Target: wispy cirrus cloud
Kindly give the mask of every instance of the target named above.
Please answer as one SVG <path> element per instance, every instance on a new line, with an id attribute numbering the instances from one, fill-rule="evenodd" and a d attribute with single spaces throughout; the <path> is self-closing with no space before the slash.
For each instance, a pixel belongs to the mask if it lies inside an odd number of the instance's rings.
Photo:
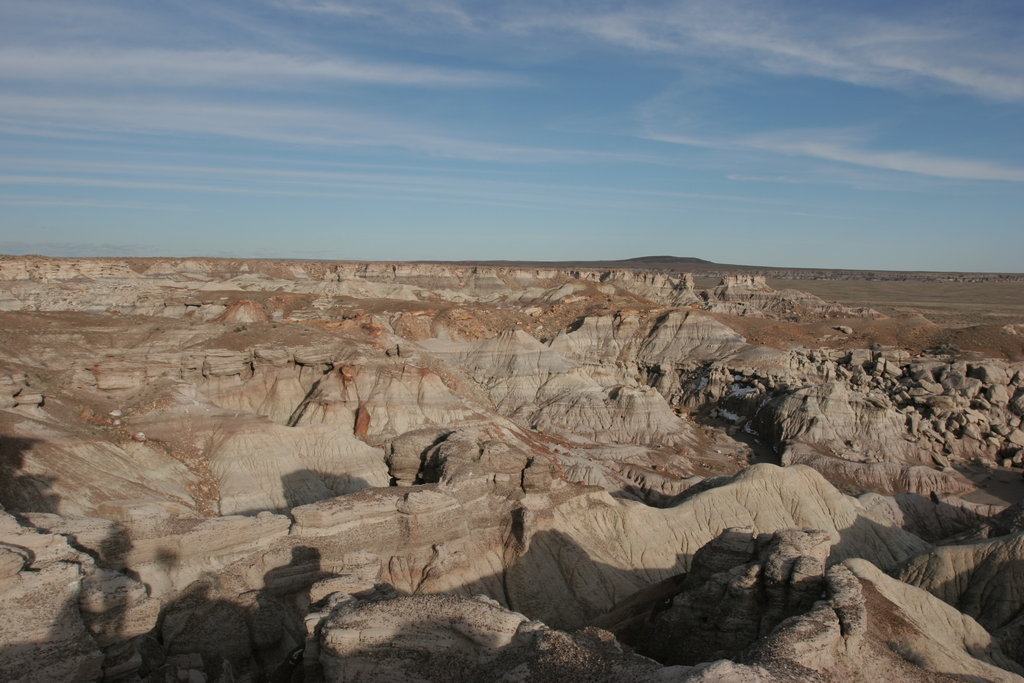
<path id="1" fill-rule="evenodd" d="M 401 239 L 405 250 L 485 250 L 505 235 L 516 249 L 545 249 L 547 237 L 559 235 L 566 248 L 638 249 L 695 249 L 693 240 L 706 236 L 708 255 L 725 233 L 730 245 L 771 243 L 788 260 L 793 245 L 857 224 L 869 247 L 848 259 L 900 259 L 937 230 L 960 236 L 966 224 L 990 238 L 970 244 L 981 264 L 987 244 L 1017 244 L 1024 160 L 1017 130 L 1024 96 L 1024 57 L 1019 39 L 1024 13 L 1017 0 L 988 0 L 970 5 L 913 0 L 903 3 L 819 3 L 812 0 L 528 0 L 508 4 L 473 0 L 244 0 L 219 3 L 35 0 L 5 3 L 0 35 L 0 199 L 6 224 L 40 241 L 60 234 L 76 242 L 83 224 L 103 227 L 88 239 L 129 242 L 148 229 L 153 243 L 172 243 L 172 225 L 212 238 L 236 230 L 258 249 L 275 249 L 284 224 L 305 244 L 379 242 L 382 257 Z M 131 213 L 192 206 L 187 221 Z M 935 264 L 955 261 L 949 242 L 934 250 Z M 894 240 L 883 256 L 871 234 Z M 1007 247 L 988 260 L 1006 270 Z M 539 238 L 516 240 L 523 229 Z"/>
<path id="2" fill-rule="evenodd" d="M 725 178 L 734 183 L 745 183 L 790 186 L 808 185 L 813 186 L 832 186 L 840 189 L 845 188 L 875 192 L 881 191 L 888 193 L 922 192 L 933 193 L 939 187 L 956 181 L 944 181 L 933 176 L 905 176 L 897 183 L 891 174 L 880 174 L 868 168 L 853 168 L 831 164 L 804 164 L 798 163 L 796 168 L 790 168 L 788 173 L 726 173 Z"/>
<path id="3" fill-rule="evenodd" d="M 138 48 L 48 47 L 0 47 L 0 80 L 40 83 L 74 83 L 78 85 L 125 86 L 151 85 L 160 87 L 210 85 L 229 86 L 290 87 L 320 81 L 328 81 L 395 86 L 456 87 L 517 86 L 528 82 L 520 75 L 472 69 L 448 68 L 331 56 L 327 57 L 305 56 L 244 50 L 184 50 Z"/>
<path id="4" fill-rule="evenodd" d="M 1024 168 L 982 160 L 966 159 L 923 153 L 911 150 L 876 150 L 868 148 L 865 143 L 859 144 L 844 130 L 830 135 L 821 131 L 786 131 L 782 132 L 721 138 L 657 133 L 646 135 L 649 139 L 686 146 L 727 150 L 751 150 L 817 159 L 871 168 L 954 180 L 1024 182 Z"/>
<path id="5" fill-rule="evenodd" d="M 825 141 L 805 140 L 786 141 L 758 140 L 754 138 L 749 141 L 749 146 L 759 149 L 868 167 L 957 180 L 987 180 L 1017 182 L 1024 182 L 1024 168 L 1009 166 L 987 161 L 946 157 L 905 150 L 884 151 L 851 147 Z"/>
<path id="6" fill-rule="evenodd" d="M 464 29 L 478 26 L 479 21 L 472 10 L 463 6 L 458 0 L 420 0 L 413 2 L 406 0 L 374 0 L 370 2 L 355 0 L 272 0 L 271 4 L 284 9 L 345 18 L 370 18 L 390 23 L 399 23 L 409 29 L 423 30 L 422 21 L 424 17 L 444 22 L 452 26 Z"/>
<path id="7" fill-rule="evenodd" d="M 44 207 L 96 208 L 105 209 L 116 209 L 150 211 L 194 211 L 191 207 L 186 206 L 140 202 L 109 200 L 85 199 L 57 199 L 44 197 L 0 195 L 0 205 L 9 206 Z"/>
<path id="8" fill-rule="evenodd" d="M 804 177 L 784 176 L 763 176 L 739 174 L 728 174 L 726 179 L 742 182 L 771 183 L 796 184 L 822 183 L 835 182 L 831 180 L 822 180 Z"/>
<path id="9" fill-rule="evenodd" d="M 609 43 L 636 50 L 693 56 L 711 56 L 728 61 L 735 69 L 787 75 L 806 75 L 860 85 L 897 89 L 928 87 L 955 90 L 995 100 L 1016 101 L 1024 99 L 1024 55 L 1017 40 L 1002 37 L 998 30 L 964 17 L 958 26 L 940 12 L 926 13 L 915 20 L 856 16 L 831 8 L 797 13 L 782 3 L 716 2 L 697 0 L 654 10 L 624 11 L 563 20 L 563 25 Z"/>
<path id="10" fill-rule="evenodd" d="M 545 50 L 553 37 L 564 42 L 568 38 L 587 43 L 662 55 L 668 60 L 686 58 L 679 65 L 694 69 L 698 63 L 714 61 L 716 65 L 741 72 L 756 72 L 790 76 L 812 76 L 846 83 L 897 90 L 934 89 L 958 92 L 998 101 L 1024 101 L 1024 56 L 1018 35 L 991 17 L 981 19 L 966 10 L 940 4 L 893 7 L 893 11 L 872 15 L 853 7 L 795 2 L 735 0 L 686 0 L 679 2 L 616 3 L 570 2 L 523 2 L 498 8 L 454 0 L 423 3 L 410 0 L 367 1 L 355 0 L 276 0 L 275 4 L 293 11 L 326 15 L 340 21 L 359 21 L 374 17 L 410 34 L 422 32 L 425 17 L 431 18 L 431 29 L 447 35 L 491 36 L 501 40 L 519 41 L 524 50 Z"/>
<path id="11" fill-rule="evenodd" d="M 437 169 L 428 174 L 414 170 L 395 172 L 387 169 L 350 171 L 326 170 L 306 167 L 288 168 L 273 164 L 265 166 L 186 166 L 170 164 L 111 162 L 99 163 L 69 159 L 28 160 L 0 157 L 0 185 L 34 188 L 87 188 L 101 191 L 138 190 L 177 194 L 317 197 L 324 198 L 380 196 L 396 199 L 511 205 L 599 207 L 630 210 L 639 201 L 648 204 L 717 206 L 737 210 L 785 215 L 823 216 L 822 207 L 804 199 L 797 201 L 775 197 L 754 197 L 735 194 L 582 184 L 544 183 L 505 177 L 488 178 L 452 169 L 446 174 Z M 43 205 L 46 200 L 20 195 L 6 199 L 0 195 L 0 204 L 25 205 Z M 84 200 L 68 200 L 72 206 Z M 25 168 L 33 169 L 35 173 L 24 173 Z"/>
<path id="12" fill-rule="evenodd" d="M 12 130 L 23 136 L 51 137 L 122 140 L 127 136 L 157 136 L 169 133 L 184 135 L 242 139 L 292 146 L 400 150 L 432 157 L 518 164 L 549 163 L 557 164 L 650 161 L 655 158 L 649 154 L 508 144 L 459 136 L 418 121 L 329 106 L 295 105 L 259 102 L 240 104 L 217 99 L 126 96 L 110 97 L 72 96 L 0 95 L 0 132 Z"/>

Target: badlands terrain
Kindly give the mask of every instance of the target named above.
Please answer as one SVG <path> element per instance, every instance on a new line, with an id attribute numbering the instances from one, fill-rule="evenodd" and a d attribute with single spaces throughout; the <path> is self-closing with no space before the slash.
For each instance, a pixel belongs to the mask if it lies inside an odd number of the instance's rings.
<path id="1" fill-rule="evenodd" d="M 639 259 L 615 264 L 410 264 L 196 259 L 70 259 L 8 255 L 0 266 L 0 681 L 220 681 L 1024 681 L 1024 284 L 1019 276 L 765 272 L 692 260 Z"/>

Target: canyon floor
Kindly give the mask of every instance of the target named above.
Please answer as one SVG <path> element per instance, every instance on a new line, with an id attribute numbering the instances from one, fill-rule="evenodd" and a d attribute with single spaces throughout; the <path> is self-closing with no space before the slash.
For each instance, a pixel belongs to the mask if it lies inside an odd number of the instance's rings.
<path id="1" fill-rule="evenodd" d="M 1017 681 L 1024 670 L 1024 276 L 761 270 L 662 257 L 595 264 L 447 264 L 207 259 L 69 259 L 0 255 L 0 679 L 16 681 L 623 681 Z"/>

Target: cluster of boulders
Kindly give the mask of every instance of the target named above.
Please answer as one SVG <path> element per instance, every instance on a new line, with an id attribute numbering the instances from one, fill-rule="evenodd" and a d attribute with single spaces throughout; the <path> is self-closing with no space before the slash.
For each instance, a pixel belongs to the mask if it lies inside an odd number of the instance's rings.
<path id="1" fill-rule="evenodd" d="M 923 465 L 944 467 L 977 459 L 1006 467 L 1024 465 L 1024 364 L 989 359 L 973 362 L 932 357 L 913 357 L 899 349 L 838 351 L 797 349 L 755 355 L 741 352 L 722 360 L 676 366 L 676 374 L 661 373 L 654 383 L 673 402 L 723 418 L 766 439 L 781 454 L 791 451 L 791 462 L 806 462 L 811 456 L 799 444 L 813 446 L 816 452 L 861 465 L 892 463 L 905 466 Z M 938 490 L 955 491 L 955 475 L 951 480 Z"/>

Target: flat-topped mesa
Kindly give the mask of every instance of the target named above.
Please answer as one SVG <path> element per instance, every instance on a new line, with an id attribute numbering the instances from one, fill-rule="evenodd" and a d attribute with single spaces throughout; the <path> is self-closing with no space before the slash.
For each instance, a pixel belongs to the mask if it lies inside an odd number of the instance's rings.
<path id="1" fill-rule="evenodd" d="M 832 302 L 828 302 L 806 292 L 792 289 L 776 290 L 769 286 L 764 275 L 740 273 L 725 275 L 715 288 L 705 293 L 707 301 L 705 308 L 710 311 L 735 315 L 774 317 L 782 318 L 819 317 L 834 317 L 844 315 L 877 318 L 880 314 L 870 309 L 854 309 Z"/>
<path id="2" fill-rule="evenodd" d="M 61 281 L 88 278 L 114 278 L 133 279 L 139 277 L 138 273 L 134 272 L 124 259 L 101 259 L 81 258 L 69 259 L 34 256 L 0 256 L 0 281 L 27 281 L 44 282 Z"/>
<path id="3" fill-rule="evenodd" d="M 700 302 L 694 290 L 693 277 L 688 274 L 672 275 L 647 271 L 619 270 L 587 270 L 559 268 L 531 268 L 445 264 L 383 263 L 340 263 L 332 266 L 332 279 L 338 282 L 360 280 L 372 283 L 401 285 L 426 290 L 444 299 L 452 298 L 456 290 L 461 298 L 492 297 L 499 294 L 522 301 L 549 298 L 542 293 L 555 287 L 576 284 L 595 283 L 603 294 L 612 294 L 619 290 L 664 305 L 688 305 Z"/>
<path id="4" fill-rule="evenodd" d="M 741 273 L 743 274 L 728 274 L 723 276 L 720 283 L 715 290 L 715 295 L 720 298 L 726 299 L 729 293 L 741 290 L 770 291 L 772 289 L 766 284 L 766 279 L 764 275 Z"/>
<path id="5" fill-rule="evenodd" d="M 597 273 L 599 281 L 617 285 L 631 292 L 653 301 L 675 306 L 698 304 L 700 299 L 695 290 L 694 278 L 689 272 L 672 275 L 656 272 L 628 270 L 610 270 Z M 580 279 L 593 280 L 594 272 L 580 271 Z"/>
<path id="6" fill-rule="evenodd" d="M 110 259 L 23 257 L 0 257 L 0 310 L 81 311 L 212 319 L 225 313 L 236 291 L 250 293 L 248 309 L 228 312 L 224 321 L 258 322 L 264 319 L 257 293 L 296 294 L 320 297 L 314 305 L 316 317 L 340 298 L 406 301 L 492 302 L 554 304 L 621 297 L 657 305 L 692 305 L 698 302 L 691 278 L 646 272 L 607 270 L 580 271 L 568 269 L 367 262 L 303 262 L 217 259 Z"/>
<path id="7" fill-rule="evenodd" d="M 781 317 L 854 315 L 860 312 L 793 290 L 774 291 L 760 274 L 727 275 L 716 289 L 696 291 L 693 275 L 649 270 L 549 268 L 422 263 L 275 261 L 203 258 L 156 259 L 65 258 L 0 256 L 0 310 L 90 311 L 178 317 L 189 315 L 209 320 L 223 314 L 231 298 L 223 295 L 233 292 L 295 294 L 319 296 L 318 310 L 329 308 L 338 297 L 373 300 L 564 304 L 587 299 L 595 303 L 622 297 L 640 305 L 700 307 L 719 313 L 765 317 Z M 230 311 L 227 316 L 255 322 L 264 319 L 256 301 L 245 310 Z"/>

